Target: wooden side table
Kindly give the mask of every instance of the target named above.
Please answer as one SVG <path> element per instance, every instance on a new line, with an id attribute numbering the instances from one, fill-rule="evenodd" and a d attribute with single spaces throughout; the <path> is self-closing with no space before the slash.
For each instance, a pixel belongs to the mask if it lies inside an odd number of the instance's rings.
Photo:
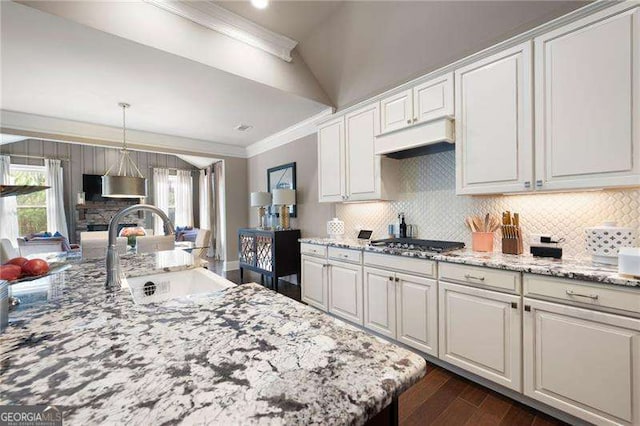
<path id="1" fill-rule="evenodd" d="M 261 274 L 263 281 L 265 276 L 270 280 L 276 291 L 279 277 L 296 274 L 298 283 L 300 280 L 300 245 L 299 240 L 301 236 L 300 230 L 265 230 L 249 228 L 243 228 L 238 231 L 239 260 L 240 274 L 240 282 L 243 283 L 244 273 L 244 268 Z"/>

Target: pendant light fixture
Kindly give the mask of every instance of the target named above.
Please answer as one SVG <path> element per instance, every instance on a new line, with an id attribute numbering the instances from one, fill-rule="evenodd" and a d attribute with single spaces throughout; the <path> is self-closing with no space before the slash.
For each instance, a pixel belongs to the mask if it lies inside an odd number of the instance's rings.
<path id="1" fill-rule="evenodd" d="M 122 108 L 123 120 L 123 147 L 120 151 L 119 161 L 112 165 L 102 177 L 102 196 L 113 198 L 135 198 L 146 197 L 147 193 L 147 189 L 146 180 L 134 162 L 130 157 L 126 141 L 126 109 L 131 106 L 125 102 L 117 104 Z"/>

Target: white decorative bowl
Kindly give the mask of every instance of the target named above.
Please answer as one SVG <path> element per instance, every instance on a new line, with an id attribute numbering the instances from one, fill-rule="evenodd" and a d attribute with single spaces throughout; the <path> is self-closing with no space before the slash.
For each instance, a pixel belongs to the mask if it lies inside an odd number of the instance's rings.
<path id="1" fill-rule="evenodd" d="M 640 247 L 634 247 L 632 248 L 621 248 L 618 255 L 619 263 L 618 268 L 618 272 L 623 275 L 628 275 L 636 277 L 640 277 Z"/>
<path id="2" fill-rule="evenodd" d="M 587 252 L 592 255 L 593 262 L 615 265 L 618 265 L 618 253 L 620 248 L 635 246 L 637 237 L 634 229 L 627 227 L 618 227 L 615 221 L 609 221 L 602 224 L 602 225 L 585 229 L 585 236 Z"/>
<path id="3" fill-rule="evenodd" d="M 345 227 L 344 222 L 337 218 L 333 218 L 333 219 L 327 222 L 327 232 L 330 238 L 339 239 L 344 235 L 345 231 Z"/>

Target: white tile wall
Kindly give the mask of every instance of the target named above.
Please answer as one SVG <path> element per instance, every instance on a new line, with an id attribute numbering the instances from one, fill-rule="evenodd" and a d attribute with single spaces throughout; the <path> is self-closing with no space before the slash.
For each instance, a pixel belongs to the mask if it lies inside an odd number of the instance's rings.
<path id="1" fill-rule="evenodd" d="M 631 226 L 640 229 L 640 190 L 611 190 L 586 192 L 496 196 L 455 196 L 455 173 L 454 150 L 400 161 L 402 181 L 397 201 L 353 204 L 338 204 L 336 208 L 337 217 L 345 221 L 347 236 L 354 236 L 357 228 L 374 229 L 374 238 L 387 238 L 387 224 L 396 222 L 397 212 L 405 212 L 407 223 L 418 225 L 418 238 L 463 241 L 470 247 L 470 232 L 463 222 L 465 216 L 491 214 L 500 217 L 501 212 L 507 210 L 520 213 L 526 244 L 531 233 L 549 233 L 556 237 L 565 238 L 564 249 L 565 256 L 576 257 L 585 257 L 584 228 L 596 225 L 606 220 L 617 220 L 620 225 Z M 495 250 L 500 250 L 497 232 Z"/>

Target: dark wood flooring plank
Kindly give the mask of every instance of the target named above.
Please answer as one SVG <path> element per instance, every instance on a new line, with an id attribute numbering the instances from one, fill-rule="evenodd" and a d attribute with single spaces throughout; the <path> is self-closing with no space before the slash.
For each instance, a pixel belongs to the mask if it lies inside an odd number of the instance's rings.
<path id="1" fill-rule="evenodd" d="M 412 414 L 417 408 L 423 404 L 439 390 L 441 386 L 445 384 L 450 379 L 451 374 L 439 368 L 432 368 L 425 377 L 401 395 L 399 399 L 399 418 L 401 422 Z"/>
<path id="2" fill-rule="evenodd" d="M 525 407 L 518 403 L 514 403 L 511 407 L 506 415 L 501 422 L 500 425 L 509 426 L 531 426 L 535 417 L 535 412 L 532 410 Z"/>
<path id="3" fill-rule="evenodd" d="M 499 424 L 509 411 L 512 405 L 509 399 L 506 398 L 493 392 L 489 392 L 484 400 L 478 409 L 470 419 L 465 423 L 470 426 L 494 426 Z"/>
<path id="4" fill-rule="evenodd" d="M 473 415 L 479 408 L 458 397 L 449 405 L 445 411 L 440 414 L 433 423 L 434 426 L 464 425 Z"/>
<path id="5" fill-rule="evenodd" d="M 536 416 L 531 426 L 564 426 L 568 424 L 560 420 L 539 412 Z"/>
<path id="6" fill-rule="evenodd" d="M 468 402 L 476 407 L 479 407 L 488 395 L 488 390 L 482 386 L 470 381 L 467 387 L 460 396 L 460 398 Z"/>
<path id="7" fill-rule="evenodd" d="M 423 404 L 416 408 L 410 416 L 406 418 L 403 424 L 409 426 L 428 425 L 432 424 L 439 415 L 446 410 L 453 401 L 457 398 L 467 385 L 465 381 L 456 376 L 452 376 L 448 381 L 439 388 L 435 394 L 426 400 Z"/>

